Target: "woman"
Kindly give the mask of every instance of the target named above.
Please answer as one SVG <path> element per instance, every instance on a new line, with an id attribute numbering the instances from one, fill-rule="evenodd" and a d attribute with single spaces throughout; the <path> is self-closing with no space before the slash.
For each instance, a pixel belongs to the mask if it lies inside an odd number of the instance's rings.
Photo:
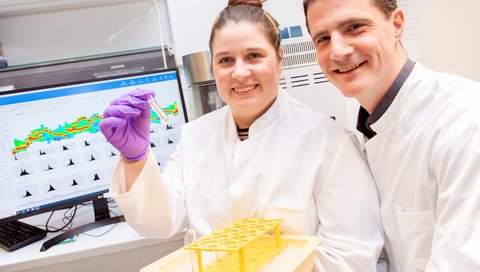
<path id="1" fill-rule="evenodd" d="M 331 119 L 306 107 L 279 89 L 278 84 L 283 55 L 276 21 L 262 9 L 262 1 L 230 1 L 228 6 L 218 16 L 212 28 L 210 43 L 212 55 L 212 68 L 219 94 L 228 106 L 203 116 L 183 126 L 181 138 L 164 171 L 160 174 L 153 154 L 148 152 L 149 144 L 148 138 L 150 109 L 147 99 L 153 92 L 137 90 L 115 101 L 106 110 L 100 127 L 108 140 L 121 151 L 123 158 L 115 170 L 110 192 L 122 210 L 129 224 L 144 236 L 163 238 L 169 237 L 189 227 L 195 229 L 200 236 L 210 233 L 214 222 L 228 222 L 244 217 L 282 218 L 286 220 L 281 226 L 283 233 L 319 235 L 324 239 L 316 251 L 315 268 L 322 271 L 374 271 L 377 258 L 383 243 L 376 192 L 369 170 L 355 144 L 355 135 L 346 132 Z"/>

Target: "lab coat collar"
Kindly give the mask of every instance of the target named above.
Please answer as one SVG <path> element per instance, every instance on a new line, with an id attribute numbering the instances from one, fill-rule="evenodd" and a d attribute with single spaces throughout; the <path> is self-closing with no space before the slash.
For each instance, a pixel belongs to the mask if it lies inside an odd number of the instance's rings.
<path id="1" fill-rule="evenodd" d="M 410 75 L 415 65 L 413 61 L 407 58 L 407 61 L 394 81 L 371 115 L 367 111 L 367 110 L 361 106 L 358 113 L 357 124 L 356 128 L 362 133 L 369 139 L 373 138 L 377 133 L 373 130 L 371 126 L 380 119 L 389 108 L 392 103 L 403 85 L 406 81 Z"/>
<path id="2" fill-rule="evenodd" d="M 285 103 L 285 94 L 283 90 L 279 86 L 279 90 L 276 99 L 270 108 L 252 124 L 249 130 L 249 137 L 250 137 L 262 131 L 278 119 Z"/>
<path id="3" fill-rule="evenodd" d="M 410 104 L 409 100 L 413 99 L 415 100 L 418 96 L 418 91 L 422 92 L 423 88 L 419 86 L 419 82 L 428 77 L 428 70 L 423 66 L 419 63 L 417 63 L 409 76 L 398 93 L 396 99 L 382 117 L 376 122 L 372 125 L 372 129 L 378 133 L 386 130 L 395 124 L 398 124 L 398 120 L 405 118 L 404 114 L 411 110 L 408 105 Z M 414 112 L 411 113 L 415 114 Z"/>
<path id="4" fill-rule="evenodd" d="M 271 107 L 250 126 L 248 134 L 249 134 L 249 139 L 253 137 L 257 134 L 262 132 L 266 128 L 270 125 L 274 123 L 279 117 L 284 106 L 287 94 L 280 87 L 278 92 L 277 97 Z M 232 114 L 230 110 L 229 115 L 228 127 L 231 135 L 233 134 L 237 135 L 234 137 L 238 139 L 237 128 Z"/>

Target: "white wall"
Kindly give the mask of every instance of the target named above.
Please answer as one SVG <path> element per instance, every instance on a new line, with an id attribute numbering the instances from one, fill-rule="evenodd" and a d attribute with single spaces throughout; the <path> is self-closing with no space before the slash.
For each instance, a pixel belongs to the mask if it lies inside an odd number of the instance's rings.
<path id="1" fill-rule="evenodd" d="M 190 0 L 166 0 L 169 14 L 172 37 L 175 48 L 175 54 L 177 63 L 182 63 L 182 56 L 196 52 L 208 50 L 208 43 L 211 27 L 216 17 L 225 5 L 226 1 L 222 0 L 210 0 L 206 1 Z"/>
<path id="2" fill-rule="evenodd" d="M 420 4 L 420 12 L 421 16 L 420 27 L 423 33 L 422 42 L 422 47 L 423 54 L 422 63 L 428 67 L 441 71 L 455 73 L 480 82 L 480 17 L 479 13 L 480 7 L 480 1 L 470 0 L 418 0 Z"/>

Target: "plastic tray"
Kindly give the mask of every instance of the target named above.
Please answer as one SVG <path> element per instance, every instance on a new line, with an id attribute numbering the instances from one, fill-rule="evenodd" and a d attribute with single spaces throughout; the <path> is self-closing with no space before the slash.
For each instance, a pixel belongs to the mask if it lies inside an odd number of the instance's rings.
<path id="1" fill-rule="evenodd" d="M 313 251 L 321 241 L 320 237 L 313 236 L 293 235 L 282 235 L 280 240 L 287 245 L 281 252 L 266 263 L 256 271 L 263 272 L 271 271 L 278 272 L 307 271 L 312 271 L 313 265 Z M 194 252 L 182 248 L 141 269 L 140 272 L 167 272 L 198 271 L 196 262 L 192 266 L 192 261 L 195 262 L 196 256 Z M 205 271 L 216 271 L 208 269 L 208 263 L 215 262 L 217 256 L 213 252 L 204 256 L 203 261 L 206 267 Z M 274 244 L 274 236 L 266 235 L 260 239 L 271 239 Z M 241 271 L 237 268 L 229 271 Z"/>

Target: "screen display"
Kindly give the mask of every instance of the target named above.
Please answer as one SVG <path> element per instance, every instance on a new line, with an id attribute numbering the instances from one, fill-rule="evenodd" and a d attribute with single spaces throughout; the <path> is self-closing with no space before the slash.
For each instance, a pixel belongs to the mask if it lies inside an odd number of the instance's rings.
<path id="1" fill-rule="evenodd" d="M 174 150 L 180 134 L 180 128 L 187 120 L 183 96 L 177 68 L 131 76 L 118 77 L 111 79 L 71 84 L 46 88 L 0 93 L 0 220 L 8 218 L 20 218 L 93 199 L 107 192 L 112 172 L 119 156 L 118 152 L 105 139 L 99 128 L 103 112 L 112 100 L 125 93 L 138 88 L 148 89 L 156 92 L 156 99 L 168 117 L 168 121 L 163 121 L 153 110 L 151 117 L 151 146 L 159 165 L 161 171 L 164 167 L 168 157 Z"/>

